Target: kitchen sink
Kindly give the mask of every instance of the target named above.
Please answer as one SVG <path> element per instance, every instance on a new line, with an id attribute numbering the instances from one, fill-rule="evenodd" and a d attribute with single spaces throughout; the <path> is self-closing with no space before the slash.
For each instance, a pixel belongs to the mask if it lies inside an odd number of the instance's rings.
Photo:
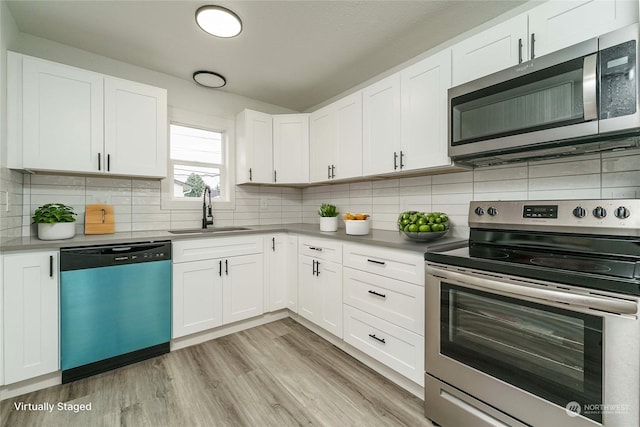
<path id="1" fill-rule="evenodd" d="M 194 229 L 169 230 L 169 233 L 176 234 L 196 234 L 205 233 L 226 232 L 233 231 L 250 230 L 250 228 L 242 227 L 229 226 L 227 227 L 211 227 L 204 229 L 200 228 Z"/>

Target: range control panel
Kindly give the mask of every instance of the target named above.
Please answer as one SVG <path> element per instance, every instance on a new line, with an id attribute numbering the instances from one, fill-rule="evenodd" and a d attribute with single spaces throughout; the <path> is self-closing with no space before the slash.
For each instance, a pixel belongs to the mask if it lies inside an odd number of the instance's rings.
<path id="1" fill-rule="evenodd" d="M 474 228 L 488 228 L 521 230 L 533 230 L 606 235 L 621 235 L 636 236 L 640 235 L 640 199 L 596 199 L 592 200 L 523 201 L 471 201 L 469 212 L 469 227 Z"/>

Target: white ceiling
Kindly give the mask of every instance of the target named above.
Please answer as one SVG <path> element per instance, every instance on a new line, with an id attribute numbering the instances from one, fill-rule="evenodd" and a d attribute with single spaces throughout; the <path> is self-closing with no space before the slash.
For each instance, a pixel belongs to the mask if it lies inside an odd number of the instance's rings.
<path id="1" fill-rule="evenodd" d="M 326 100 L 463 32 L 523 3 L 519 0 L 491 1 L 470 0 L 462 1 L 447 0 L 291 1 L 170 1 L 154 0 L 132 1 L 59 1 L 53 0 L 41 1 L 8 1 L 8 5 L 20 31 L 129 63 L 186 79 L 198 70 L 211 70 L 224 75 L 229 83 L 223 90 L 299 111 L 303 111 Z M 243 32 L 237 38 L 221 39 L 208 35 L 196 25 L 194 15 L 196 9 L 205 4 L 217 4 L 230 8 L 240 16 L 244 24 Z"/>

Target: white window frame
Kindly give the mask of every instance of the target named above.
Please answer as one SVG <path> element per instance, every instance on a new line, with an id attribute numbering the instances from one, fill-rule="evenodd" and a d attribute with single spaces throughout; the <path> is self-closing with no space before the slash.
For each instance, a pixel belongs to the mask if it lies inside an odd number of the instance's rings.
<path id="1" fill-rule="evenodd" d="M 212 200 L 213 208 L 219 210 L 235 210 L 235 121 L 207 114 L 194 112 L 174 107 L 169 107 L 169 122 L 168 127 L 172 124 L 212 131 L 222 133 L 222 150 L 224 167 L 222 173 L 221 186 L 222 194 L 228 197 L 223 200 Z M 168 167 L 167 177 L 161 181 L 161 209 L 193 210 L 202 208 L 202 198 L 188 198 L 178 199 L 173 196 L 173 167 L 170 155 L 171 143 L 170 138 L 167 145 L 167 161 Z M 170 135 L 169 129 L 166 135 Z"/>

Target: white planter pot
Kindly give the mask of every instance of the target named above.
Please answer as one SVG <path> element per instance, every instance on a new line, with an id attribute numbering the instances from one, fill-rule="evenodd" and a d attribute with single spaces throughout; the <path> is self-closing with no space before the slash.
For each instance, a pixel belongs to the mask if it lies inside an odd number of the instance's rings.
<path id="1" fill-rule="evenodd" d="M 51 240 L 68 239 L 74 237 L 75 233 L 75 222 L 67 222 L 63 223 L 56 223 L 52 224 L 46 223 L 38 223 L 38 238 L 42 240 Z"/>
<path id="2" fill-rule="evenodd" d="M 338 227 L 338 217 L 320 217 L 320 231 L 333 232 L 337 231 Z"/>

